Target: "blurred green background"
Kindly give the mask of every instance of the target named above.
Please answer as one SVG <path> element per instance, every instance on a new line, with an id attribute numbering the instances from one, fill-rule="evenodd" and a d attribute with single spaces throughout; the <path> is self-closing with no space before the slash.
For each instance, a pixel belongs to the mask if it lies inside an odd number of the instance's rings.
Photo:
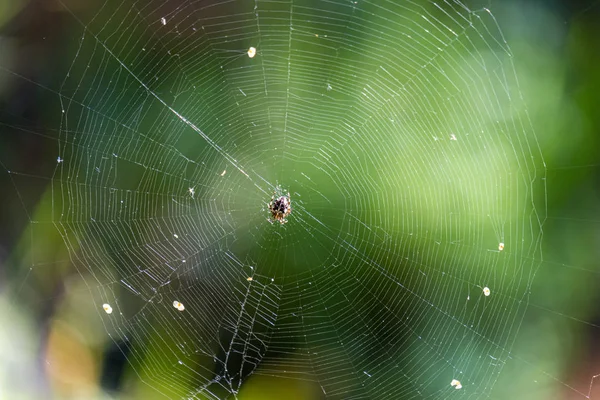
<path id="1" fill-rule="evenodd" d="M 414 87 L 423 89 L 422 97 L 397 99 L 383 87 L 363 88 L 370 83 L 404 78 L 401 69 L 390 72 L 380 69 L 370 56 L 381 53 L 416 71 L 427 69 L 393 47 L 396 19 L 409 27 L 423 23 L 420 14 L 402 13 L 402 2 L 356 4 L 363 12 L 365 32 L 354 31 L 338 21 L 323 24 L 317 11 L 326 7 L 345 18 L 348 6 L 314 1 L 295 5 L 297 39 L 291 52 L 284 35 L 291 23 L 288 3 L 259 3 L 264 17 L 255 68 L 249 68 L 243 40 L 255 2 L 217 4 L 198 13 L 211 23 L 202 28 L 177 11 L 191 2 L 137 3 L 128 2 L 0 0 L 0 110 L 0 170 L 3 206 L 0 212 L 0 398 L 166 398 L 195 392 L 200 377 L 167 369 L 178 357 L 164 354 L 175 331 L 187 347 L 201 347 L 206 354 L 187 356 L 206 377 L 219 369 L 215 358 L 224 357 L 214 341 L 195 345 L 196 333 L 211 336 L 210 322 L 230 312 L 226 305 L 209 303 L 223 294 L 224 304 L 266 297 L 274 303 L 248 301 L 248 307 L 291 317 L 293 308 L 312 305 L 306 315 L 319 319 L 338 306 L 342 317 L 360 319 L 361 324 L 342 328 L 362 346 L 334 345 L 341 334 L 328 329 L 304 340 L 323 343 L 354 367 L 387 359 L 372 369 L 388 379 L 365 392 L 368 398 L 418 398 L 571 399 L 600 396 L 594 376 L 600 374 L 597 294 L 600 252 L 598 74 L 600 6 L 595 2 L 491 1 L 466 3 L 485 19 L 472 21 L 485 37 L 451 43 L 456 65 L 478 66 L 472 51 L 490 43 L 488 80 L 471 93 L 448 68 L 443 73 L 463 90 L 455 102 L 418 106 L 445 90 L 440 71 L 454 63 L 443 60 Z M 397 346 L 415 354 L 414 360 L 399 351 L 373 345 L 364 326 L 377 326 L 391 308 L 402 315 L 420 315 L 408 328 L 426 332 L 431 343 L 457 319 L 480 324 L 482 338 L 465 329 L 469 344 L 452 337 L 439 345 L 475 354 L 461 366 L 473 376 L 490 380 L 474 389 L 448 390 L 453 368 L 424 352 L 418 341 L 398 341 Z M 320 398 L 325 394 L 318 382 L 362 381 L 294 365 L 300 333 L 276 353 L 241 386 L 239 399 Z M 155 243 L 155 231 L 187 239 L 157 252 L 187 255 L 172 289 L 160 293 L 168 307 L 157 306 L 147 279 L 133 278 L 138 297 L 117 281 L 142 275 L 118 255 Z M 443 168 L 426 139 L 438 134 L 411 135 L 425 127 L 439 133 L 473 124 L 490 129 L 481 143 L 459 135 L 457 143 L 472 143 L 461 153 L 449 147 L 434 151 L 445 156 Z M 284 229 L 265 223 L 265 206 L 276 183 L 290 191 L 295 210 Z M 487 312 L 478 305 L 453 308 L 446 296 L 461 296 L 484 280 L 503 301 Z M 185 326 L 167 313 L 173 292 L 188 306 L 198 299 L 208 314 Z M 513 62 L 520 87 L 508 77 L 511 93 L 484 100 L 477 95 L 499 89 L 497 77 Z M 430 3 L 406 3 L 449 27 L 453 20 Z M 496 343 L 502 370 L 487 369 L 475 359 L 488 357 L 489 342 Z M 356 136 L 337 130 L 348 115 L 366 121 Z M 458 213 L 456 235 L 438 217 L 471 205 L 472 215 Z M 504 119 L 526 122 L 512 137 L 494 124 Z M 182 18 L 175 32 L 160 32 L 162 14 Z M 223 96 L 219 70 L 225 65 L 228 82 L 242 93 Z M 103 302 L 123 304 L 111 321 L 97 311 Z M 360 254 L 390 274 L 382 281 L 361 263 Z M 396 328 L 385 326 L 368 333 L 386 345 Z M 397 303 L 396 279 L 412 289 L 409 300 Z M 505 171 L 535 175 L 531 182 L 505 181 Z M 421 373 L 409 377 L 395 371 L 397 358 Z M 327 35 L 347 37 L 343 46 L 314 43 Z M 501 262 L 488 250 L 502 239 L 508 244 Z M 362 98 L 386 98 L 380 110 L 373 114 Z M 368 26 L 377 26 L 390 42 L 374 43 Z M 437 45 L 425 39 L 418 42 L 426 60 Z M 193 122 L 201 133 L 174 117 L 167 104 Z M 146 271 L 161 280 L 171 279 L 166 267 Z M 335 398 L 360 398 L 360 389 L 330 395 Z M 328 137 L 351 142 L 338 153 Z M 247 276 L 255 276 L 251 297 L 244 297 Z M 513 152 L 517 138 L 524 138 L 530 148 Z M 441 271 L 458 278 L 448 285 L 436 272 Z M 396 135 L 394 118 L 403 119 L 403 134 Z M 298 367 L 298 380 L 279 371 Z M 219 243 L 221 247 L 206 251 L 203 240 Z M 454 251 L 452 237 L 469 243 Z M 122 62 L 119 66 L 107 57 L 107 48 Z M 177 380 L 171 391 L 153 389 Z M 351 273 L 327 270 L 340 263 Z M 490 273 L 483 265 L 491 264 L 504 273 Z M 447 313 L 442 317 L 426 308 L 430 305 Z M 423 268 L 433 281 L 417 279 Z M 143 264 L 155 261 L 133 251 Z M 287 322 L 312 327 L 304 318 Z M 273 331 L 256 327 L 257 334 L 274 335 Z M 238 258 L 229 265 L 224 249 Z M 318 73 L 319 62 L 327 63 L 327 71 Z M 483 210 L 498 212 L 489 221 Z M 331 290 L 332 297 L 311 297 Z M 197 28 L 206 40 L 193 38 Z M 257 95 L 269 89 L 266 101 Z"/>

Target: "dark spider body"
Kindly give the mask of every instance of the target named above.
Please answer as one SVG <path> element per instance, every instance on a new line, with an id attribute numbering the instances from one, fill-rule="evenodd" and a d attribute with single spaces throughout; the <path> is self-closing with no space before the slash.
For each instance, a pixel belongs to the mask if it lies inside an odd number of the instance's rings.
<path id="1" fill-rule="evenodd" d="M 271 201 L 268 205 L 273 219 L 283 224 L 287 222 L 286 217 L 290 215 L 291 211 L 291 204 L 290 195 L 288 191 L 287 196 L 283 195 L 276 197 L 277 194 L 276 191 L 272 197 Z"/>

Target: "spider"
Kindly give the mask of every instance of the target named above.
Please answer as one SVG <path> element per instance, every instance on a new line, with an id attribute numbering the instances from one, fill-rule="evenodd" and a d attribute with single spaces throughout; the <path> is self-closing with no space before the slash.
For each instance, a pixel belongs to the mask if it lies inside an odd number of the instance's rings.
<path id="1" fill-rule="evenodd" d="M 280 222 L 280 224 L 284 224 L 287 222 L 286 217 L 290 215 L 292 209 L 291 206 L 290 194 L 289 192 L 285 195 L 277 196 L 277 191 L 275 191 L 268 205 L 271 215 L 273 219 Z"/>

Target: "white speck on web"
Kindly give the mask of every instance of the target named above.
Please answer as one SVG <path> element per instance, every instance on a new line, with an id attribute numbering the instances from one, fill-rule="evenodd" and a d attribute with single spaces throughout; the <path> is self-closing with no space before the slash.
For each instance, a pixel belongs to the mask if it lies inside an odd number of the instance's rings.
<path id="1" fill-rule="evenodd" d="M 166 25 L 167 21 L 166 21 L 165 17 L 162 17 L 161 20 L 161 22 L 163 26 Z"/>
<path id="2" fill-rule="evenodd" d="M 461 382 L 459 380 L 453 379 L 451 382 L 451 386 L 452 386 L 456 389 L 461 389 L 462 387 Z"/>

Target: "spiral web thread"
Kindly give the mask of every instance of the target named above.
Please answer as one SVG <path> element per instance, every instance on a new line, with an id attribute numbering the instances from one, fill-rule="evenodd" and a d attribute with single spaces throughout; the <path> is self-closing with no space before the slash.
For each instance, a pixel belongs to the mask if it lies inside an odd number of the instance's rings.
<path id="1" fill-rule="evenodd" d="M 534 201 L 534 188 L 544 176 L 544 165 L 521 98 L 510 51 L 492 13 L 486 8 L 470 9 L 458 1 L 237 1 L 127 2 L 107 0 L 91 13 L 68 12 L 82 26 L 72 62 L 58 93 L 62 109 L 58 160 L 52 184 L 54 221 L 89 289 L 105 327 L 143 380 L 168 398 L 235 398 L 253 376 L 280 377 L 303 381 L 317 389 L 317 396 L 336 398 L 489 397 L 508 359 L 526 307 L 528 290 L 538 265 L 543 205 Z M 268 203 L 274 193 L 289 190 L 293 210 L 286 225 L 269 224 Z"/>

